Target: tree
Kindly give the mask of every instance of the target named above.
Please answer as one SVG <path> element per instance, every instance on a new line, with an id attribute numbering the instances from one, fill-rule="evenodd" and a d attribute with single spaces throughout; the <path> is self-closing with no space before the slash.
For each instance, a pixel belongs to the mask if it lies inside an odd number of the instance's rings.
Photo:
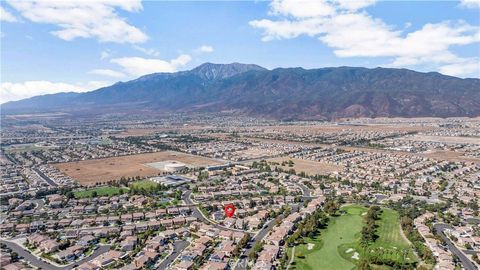
<path id="1" fill-rule="evenodd" d="M 334 215 L 338 209 L 338 207 L 334 201 L 332 200 L 328 200 L 325 205 L 324 208 L 326 213 L 330 215 Z"/>
<path id="2" fill-rule="evenodd" d="M 71 191 L 70 191 L 66 193 L 66 197 L 69 199 L 73 199 L 74 197 L 74 193 Z"/>
<path id="3" fill-rule="evenodd" d="M 305 256 L 302 252 L 298 251 L 296 253 L 295 251 L 295 256 L 298 258 L 305 258 Z"/>
<path id="4" fill-rule="evenodd" d="M 256 260 L 257 257 L 259 252 L 263 249 L 263 242 L 257 242 L 254 246 L 252 250 L 248 256 L 250 260 Z"/>
<path id="5" fill-rule="evenodd" d="M 472 259 L 477 263 L 480 264 L 480 258 L 478 257 L 478 253 L 477 255 L 476 253 L 472 255 Z"/>
<path id="6" fill-rule="evenodd" d="M 17 253 L 12 251 L 11 254 L 11 258 L 12 262 L 14 262 L 18 261 L 19 257 Z"/>
<path id="7" fill-rule="evenodd" d="M 369 270 L 371 269 L 370 264 L 366 259 L 362 259 L 358 262 L 357 267 L 357 269 L 360 270 Z"/>

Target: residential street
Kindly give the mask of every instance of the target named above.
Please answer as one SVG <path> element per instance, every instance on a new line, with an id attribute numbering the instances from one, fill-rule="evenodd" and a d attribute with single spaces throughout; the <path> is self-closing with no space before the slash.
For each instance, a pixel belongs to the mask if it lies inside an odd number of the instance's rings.
<path id="1" fill-rule="evenodd" d="M 248 259 L 248 255 L 252 250 L 256 243 L 257 243 L 263 240 L 263 239 L 268 233 L 275 225 L 277 219 L 283 219 L 283 215 L 279 215 L 276 219 L 272 220 L 268 223 L 255 235 L 253 239 L 251 239 L 249 243 L 250 245 L 240 256 L 239 262 L 237 264 L 234 269 L 235 270 L 242 270 L 246 269 Z"/>
<path id="2" fill-rule="evenodd" d="M 451 229 L 451 226 L 446 224 L 441 223 L 439 224 L 434 224 L 434 228 L 440 236 L 441 238 L 445 240 L 447 244 L 450 251 L 458 257 L 461 262 L 461 263 L 466 270 L 477 270 L 477 267 L 466 257 L 464 253 L 459 250 L 444 233 L 444 230 L 449 229 Z"/>
<path id="3" fill-rule="evenodd" d="M 196 217 L 196 218 L 205 222 L 217 228 L 222 230 L 226 229 L 227 230 L 244 232 L 244 231 L 236 229 L 225 227 L 215 223 L 213 223 L 209 220 L 204 217 L 198 208 L 199 207 L 194 207 L 192 212 L 192 216 Z M 190 198 L 191 191 L 190 190 L 183 193 L 182 198 L 182 200 L 184 200 L 186 204 L 195 205 L 195 204 Z M 253 236 L 253 233 L 248 233 L 252 236 Z"/>
<path id="4" fill-rule="evenodd" d="M 52 186 L 58 186 L 58 184 L 42 172 L 38 169 L 37 168 L 33 168 L 34 171 L 49 184 Z"/>
<path id="5" fill-rule="evenodd" d="M 94 251 L 91 255 L 73 264 L 67 266 L 61 267 L 55 266 L 40 259 L 21 247 L 17 244 L 9 241 L 1 240 L 0 239 L 0 243 L 4 244 L 15 252 L 21 257 L 22 257 L 27 261 L 33 265 L 42 269 L 47 270 L 67 270 L 74 269 L 75 265 L 79 265 L 87 261 L 89 261 L 110 250 L 110 246 L 105 245 L 99 246 L 99 248 Z"/>
<path id="6" fill-rule="evenodd" d="M 176 241 L 174 244 L 174 251 L 163 260 L 159 265 L 157 269 L 167 269 L 167 268 L 181 253 L 189 244 L 187 241 Z"/>

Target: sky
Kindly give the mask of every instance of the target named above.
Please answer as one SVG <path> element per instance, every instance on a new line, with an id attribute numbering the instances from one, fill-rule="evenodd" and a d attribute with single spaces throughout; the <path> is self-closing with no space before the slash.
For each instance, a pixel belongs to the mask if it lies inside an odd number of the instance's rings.
<path id="1" fill-rule="evenodd" d="M 75 1 L 17 1 L 0 1 L 1 70 L 0 103 L 46 94 L 71 91 L 80 92 L 89 91 L 121 81 L 126 81 L 155 72 L 172 72 L 191 69 L 205 62 L 222 63 L 240 62 L 257 64 L 267 68 L 290 67 L 316 68 L 342 66 L 407 68 L 423 72 L 435 72 L 463 78 L 480 78 L 480 0 L 442 1 L 315 0 L 231 1 L 150 1 L 127 0 Z"/>

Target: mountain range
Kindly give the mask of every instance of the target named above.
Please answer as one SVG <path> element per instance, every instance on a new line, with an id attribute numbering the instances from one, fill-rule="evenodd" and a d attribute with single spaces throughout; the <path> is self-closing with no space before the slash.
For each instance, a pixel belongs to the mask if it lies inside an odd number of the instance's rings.
<path id="1" fill-rule="evenodd" d="M 146 111 L 163 113 L 180 112 L 206 112 L 233 111 L 245 115 L 277 119 L 329 119 L 341 117 L 429 117 L 480 116 L 480 79 L 463 79 L 444 75 L 435 72 L 425 73 L 404 69 L 383 68 L 341 67 L 312 69 L 294 68 L 280 68 L 269 70 L 257 65 L 236 63 L 228 64 L 219 64 L 205 63 L 191 70 L 172 73 L 154 73 L 126 82 L 121 82 L 86 93 L 61 93 L 34 97 L 1 105 L 2 114 L 9 114 L 39 112 L 66 112 L 70 113 Z"/>

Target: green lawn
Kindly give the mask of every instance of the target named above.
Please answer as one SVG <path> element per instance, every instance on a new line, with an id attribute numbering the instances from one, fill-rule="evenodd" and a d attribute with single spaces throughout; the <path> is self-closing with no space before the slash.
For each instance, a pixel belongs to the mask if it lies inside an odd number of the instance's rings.
<path id="1" fill-rule="evenodd" d="M 374 243 L 370 245 L 370 248 L 377 249 L 373 252 L 384 253 L 384 256 L 389 258 L 395 261 L 403 261 L 412 262 L 417 260 L 417 258 L 409 244 L 402 236 L 400 230 L 399 218 L 399 214 L 395 211 L 387 208 L 382 208 L 381 219 L 376 222 L 379 226 L 377 230 L 377 234 L 379 237 Z"/>
<path id="2" fill-rule="evenodd" d="M 105 187 L 91 188 L 84 190 L 75 192 L 74 195 L 77 198 L 83 198 L 92 197 L 93 193 L 95 192 L 97 193 L 97 197 L 106 196 L 112 196 L 120 194 L 120 190 L 123 190 L 124 192 L 128 192 L 128 188 L 122 188 L 116 187 L 109 186 Z"/>
<path id="3" fill-rule="evenodd" d="M 333 218 L 331 217 L 327 228 L 320 231 L 320 235 L 315 238 L 305 238 L 305 244 L 296 246 L 295 251 L 296 255 L 303 254 L 305 258 L 294 257 L 294 264 L 291 269 L 307 270 L 320 269 L 329 269 L 350 270 L 356 268 L 355 264 L 359 258 L 366 256 L 364 249 L 359 246 L 360 232 L 364 224 L 362 214 L 366 212 L 367 208 L 360 206 L 350 205 L 342 208 L 347 213 Z M 408 262 L 417 260 L 417 259 L 412 249 L 402 236 L 400 232 L 399 219 L 398 213 L 391 209 L 383 208 L 381 219 L 377 222 L 378 226 L 377 233 L 379 237 L 369 248 L 385 257 L 397 261 L 402 261 L 406 257 Z M 374 269 L 391 269 L 386 266 L 375 266 Z M 316 245 L 310 250 L 308 250 L 308 243 Z M 287 254 L 291 254 L 291 249 L 289 249 Z"/>
<path id="4" fill-rule="evenodd" d="M 379 226 L 377 230 L 377 233 L 379 237 L 371 247 L 387 247 L 408 248 L 409 244 L 405 241 L 400 232 L 399 218 L 399 214 L 395 211 L 387 208 L 382 208 L 382 212 L 381 219 L 377 223 Z"/>
<path id="5" fill-rule="evenodd" d="M 139 180 L 141 181 L 136 181 L 131 184 L 130 186 L 134 188 L 140 189 L 142 188 L 146 190 L 149 190 L 157 187 L 159 184 L 149 180 Z"/>
<path id="6" fill-rule="evenodd" d="M 294 261 L 295 262 L 294 269 L 303 269 L 307 270 L 314 269 L 336 269 L 341 270 L 343 269 L 350 270 L 356 267 L 353 262 L 345 259 L 339 252 L 344 245 L 356 242 L 359 237 L 362 226 L 362 218 L 361 214 L 366 211 L 366 208 L 359 206 L 347 206 L 343 208 L 347 213 L 340 216 L 331 218 L 327 228 L 321 231 L 320 235 L 313 239 L 307 237 L 304 242 L 316 245 L 310 251 L 307 244 L 300 245 L 296 247 L 295 253 L 301 252 L 306 257 L 303 259 L 296 257 Z"/>

